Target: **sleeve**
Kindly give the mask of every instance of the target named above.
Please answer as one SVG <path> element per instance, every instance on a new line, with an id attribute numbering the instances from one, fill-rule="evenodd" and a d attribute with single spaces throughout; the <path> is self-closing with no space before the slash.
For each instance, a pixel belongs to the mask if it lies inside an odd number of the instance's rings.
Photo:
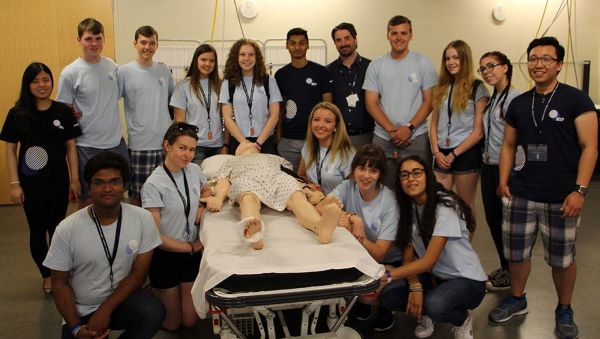
<path id="1" fill-rule="evenodd" d="M 117 74 L 118 92 L 118 96 L 119 98 L 123 97 L 123 96 L 125 92 L 125 76 L 124 74 L 125 72 L 123 67 L 118 67 L 117 70 Z"/>
<path id="2" fill-rule="evenodd" d="M 591 111 L 596 112 L 595 106 L 592 100 L 583 92 L 577 89 L 573 89 L 576 93 L 576 100 L 572 100 L 573 104 L 575 116 L 572 118 L 575 119 L 583 113 Z"/>
<path id="3" fill-rule="evenodd" d="M 162 244 L 159 231 L 151 214 L 148 210 L 140 209 L 140 220 L 142 224 L 142 237 L 138 253 L 145 253 L 150 251 Z"/>
<path id="4" fill-rule="evenodd" d="M 219 103 L 224 104 L 232 104 L 229 100 L 229 87 L 228 89 L 229 84 L 229 80 L 226 79 L 222 81 L 219 98 Z"/>
<path id="5" fill-rule="evenodd" d="M 483 82 L 481 82 L 477 88 L 475 95 L 475 103 L 483 97 L 485 97 L 489 98 L 490 96 L 488 91 Z"/>
<path id="6" fill-rule="evenodd" d="M 457 212 L 453 209 L 449 207 L 444 206 L 440 204 L 436 210 L 436 221 L 432 235 L 433 236 L 438 236 L 450 238 L 460 238 L 461 234 L 460 219 Z"/>
<path id="7" fill-rule="evenodd" d="M 160 208 L 164 207 L 163 197 L 161 193 L 158 189 L 153 182 L 146 181 L 143 185 L 141 190 L 142 204 L 142 208 Z"/>
<path id="8" fill-rule="evenodd" d="M 438 84 L 438 76 L 434 66 L 432 62 L 426 57 L 422 55 L 421 61 L 422 87 L 422 89 L 428 89 L 433 87 Z"/>
<path id="9" fill-rule="evenodd" d="M 201 189 L 206 185 L 208 181 L 206 176 L 201 169 L 201 167 L 197 165 L 196 165 L 198 169 L 199 177 L 200 187 Z"/>
<path id="10" fill-rule="evenodd" d="M 18 129 L 16 124 L 15 117 L 16 112 L 15 112 L 14 108 L 8 112 L 7 117 L 0 133 L 0 140 L 2 140 L 11 143 L 17 143 L 21 140 L 21 136 Z"/>
<path id="11" fill-rule="evenodd" d="M 187 99 L 185 87 L 188 83 L 188 82 L 183 81 L 177 85 L 173 91 L 172 94 L 170 101 L 170 105 L 176 108 L 183 109 L 181 110 L 186 110 L 187 106 Z"/>
<path id="12" fill-rule="evenodd" d="M 356 152 L 357 151 L 353 150 L 348 154 L 348 158 L 342 160 L 340 164 L 340 169 L 343 175 L 344 179 L 348 178 L 348 177 L 351 173 L 352 169 L 351 165 L 353 160 L 356 153 Z"/>
<path id="13" fill-rule="evenodd" d="M 349 180 L 344 180 L 327 195 L 328 196 L 332 196 L 336 197 L 342 201 L 343 205 L 346 206 L 348 198 L 347 199 L 348 192 L 348 188 Z"/>
<path id="14" fill-rule="evenodd" d="M 223 179 L 229 176 L 231 176 L 230 175 L 232 171 L 233 162 L 235 159 L 234 157 L 223 164 L 219 170 L 218 173 L 217 179 Z"/>
<path id="15" fill-rule="evenodd" d="M 70 241 L 70 232 L 68 232 L 74 228 L 68 226 L 69 221 L 63 220 L 56 229 L 54 234 L 47 254 L 43 264 L 46 267 L 52 270 L 67 272 L 72 270 L 73 266 L 73 262 L 69 245 Z"/>
<path id="16" fill-rule="evenodd" d="M 167 76 L 166 76 L 168 83 L 168 93 L 170 97 L 173 94 L 175 86 L 174 80 L 172 75 L 168 67 L 165 66 Z"/>
<path id="17" fill-rule="evenodd" d="M 57 102 L 61 107 L 61 116 L 62 124 L 64 127 L 64 140 L 66 141 L 78 137 L 82 135 L 82 131 L 81 130 L 78 122 L 73 115 L 70 108 L 64 104 Z"/>
<path id="18" fill-rule="evenodd" d="M 378 70 L 377 65 L 378 63 L 379 62 L 375 61 L 370 63 L 368 67 L 365 75 L 365 79 L 363 83 L 363 87 L 361 87 L 365 90 L 373 91 L 379 93 L 381 92 L 379 87 L 378 80 Z"/>
<path id="19" fill-rule="evenodd" d="M 293 165 L 287 160 L 281 157 L 277 157 L 279 158 L 280 165 L 286 168 L 291 171 L 293 171 Z"/>
<path id="20" fill-rule="evenodd" d="M 282 69 L 277 70 L 274 76 L 275 79 L 279 89 L 280 89 L 280 94 L 283 96 L 281 97 L 285 96 L 285 90 L 283 86 L 281 86 L 285 81 L 283 71 L 284 68 L 280 68 Z"/>
<path id="21" fill-rule="evenodd" d="M 516 127 L 517 125 L 517 121 L 516 106 L 517 106 L 516 101 L 519 99 L 516 99 L 511 101 L 506 112 L 505 117 L 505 122 L 511 126 L 512 127 Z"/>
<path id="22" fill-rule="evenodd" d="M 333 92 L 333 81 L 328 71 L 325 67 L 321 66 L 320 68 L 319 66 L 320 72 L 320 83 L 322 84 L 321 89 L 321 93 L 323 94 L 325 93 L 329 93 Z"/>
<path id="23" fill-rule="evenodd" d="M 396 238 L 399 219 L 399 209 L 395 199 L 386 199 L 386 205 L 384 209 L 384 213 L 380 216 L 381 228 L 377 239 L 388 240 L 395 240 Z"/>
<path id="24" fill-rule="evenodd" d="M 58 88 L 56 99 L 56 101 L 62 102 L 71 105 L 74 103 L 75 97 L 75 91 L 72 83 L 70 79 L 67 74 L 64 74 L 64 70 L 59 77 Z"/>
<path id="25" fill-rule="evenodd" d="M 281 102 L 283 101 L 282 96 L 276 81 L 272 76 L 269 76 L 269 85 L 270 97 L 269 104 L 277 102 Z"/>
<path id="26" fill-rule="evenodd" d="M 301 156 L 302 160 L 306 161 L 305 162 L 305 166 L 306 165 L 307 159 L 307 154 L 308 152 L 306 143 L 305 143 L 302 148 L 301 151 Z"/>

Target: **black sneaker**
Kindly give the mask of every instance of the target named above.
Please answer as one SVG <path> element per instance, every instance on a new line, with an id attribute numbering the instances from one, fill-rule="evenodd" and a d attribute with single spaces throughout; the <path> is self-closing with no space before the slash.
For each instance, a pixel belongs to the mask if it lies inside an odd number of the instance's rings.
<path id="1" fill-rule="evenodd" d="M 510 289 L 510 277 L 508 271 L 503 269 L 501 269 L 493 274 L 495 275 L 490 275 L 490 279 L 486 282 L 486 286 L 487 290 L 492 291 L 505 291 Z"/>
<path id="2" fill-rule="evenodd" d="M 353 315 L 352 318 L 361 321 L 365 321 L 372 317 L 373 312 L 373 308 L 372 305 L 369 305 L 358 302 L 357 301 L 352 310 Z"/>
<path id="3" fill-rule="evenodd" d="M 373 330 L 377 332 L 383 332 L 388 330 L 394 327 L 395 321 L 393 313 L 391 311 L 381 308 L 379 308 L 379 312 L 374 324 Z"/>

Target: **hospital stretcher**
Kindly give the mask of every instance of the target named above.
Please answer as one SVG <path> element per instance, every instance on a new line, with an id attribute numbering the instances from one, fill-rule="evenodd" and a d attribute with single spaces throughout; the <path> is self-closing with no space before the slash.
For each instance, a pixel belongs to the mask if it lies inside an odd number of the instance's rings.
<path id="1" fill-rule="evenodd" d="M 192 296 L 196 310 L 201 318 L 212 317 L 214 332 L 224 338 L 246 338 L 257 327 L 261 338 L 276 338 L 275 319 L 279 320 L 284 337 L 291 337 L 283 310 L 299 308 L 301 312 L 300 329 L 293 335 L 306 338 L 344 338 L 361 337 L 355 331 L 343 325 L 349 311 L 360 295 L 375 291 L 379 285 L 379 279 L 384 270 L 353 237 L 347 230 L 337 227 L 330 244 L 321 245 L 314 234 L 300 226 L 291 212 L 278 212 L 264 207 L 262 211 L 262 218 L 265 224 L 264 235 L 265 247 L 261 250 L 255 250 L 242 238 L 242 229 L 236 223 L 240 220 L 239 209 L 228 202 L 220 213 L 205 213 L 199 238 L 205 245 L 199 273 L 192 289 Z M 327 324 L 330 331 L 326 333 L 317 333 L 317 320 L 323 309 L 327 314 Z M 239 327 L 251 327 L 244 330 Z M 249 319 L 252 325 L 247 325 Z"/>

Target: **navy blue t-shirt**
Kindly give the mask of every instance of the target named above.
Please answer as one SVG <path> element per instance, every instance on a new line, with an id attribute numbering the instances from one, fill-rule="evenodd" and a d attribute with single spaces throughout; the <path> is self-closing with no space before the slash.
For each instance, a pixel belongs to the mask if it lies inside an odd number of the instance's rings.
<path id="1" fill-rule="evenodd" d="M 276 72 L 275 77 L 286 107 L 286 113 L 282 123 L 282 137 L 299 140 L 305 139 L 308 126 L 308 118 L 310 113 L 315 105 L 322 101 L 322 95 L 332 91 L 332 83 L 329 73 L 325 67 L 309 60 L 306 66 L 300 68 L 296 68 L 289 64 L 280 69 Z"/>
<path id="2" fill-rule="evenodd" d="M 517 133 L 515 161 L 509 180 L 509 187 L 513 195 L 534 201 L 548 203 L 561 203 L 574 189 L 581 152 L 574 120 L 582 113 L 595 111 L 594 104 L 586 94 L 578 89 L 560 82 L 551 100 L 547 94 L 544 102 L 539 94 L 534 95 L 534 89 L 526 92 L 513 99 L 508 108 L 505 119 L 507 124 L 515 128 Z M 531 161 L 528 157 L 528 145 L 541 145 L 547 145 L 547 161 Z M 541 129 L 541 136 L 535 126 L 533 115 Z M 534 113 L 532 116 L 532 98 L 534 101 Z M 547 103 L 548 107 L 542 120 L 542 116 Z"/>

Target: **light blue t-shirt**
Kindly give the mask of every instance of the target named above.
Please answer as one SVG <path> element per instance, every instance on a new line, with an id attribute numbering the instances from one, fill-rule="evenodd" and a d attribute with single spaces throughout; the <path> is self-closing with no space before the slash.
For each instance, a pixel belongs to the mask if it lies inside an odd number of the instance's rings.
<path id="1" fill-rule="evenodd" d="M 135 151 L 154 150 L 161 150 L 163 137 L 171 122 L 168 100 L 174 89 L 174 85 L 170 70 L 166 66 L 156 62 L 149 66 L 142 66 L 135 60 L 118 68 L 117 73 L 120 94 L 124 99 L 124 104 L 128 135 L 128 148 Z"/>
<path id="2" fill-rule="evenodd" d="M 190 163 L 187 167 L 177 172 L 172 173 L 177 184 L 176 188 L 162 166 L 158 166 L 152 173 L 144 184 L 141 191 L 142 205 L 145 208 L 160 208 L 160 233 L 181 241 L 195 241 L 198 237 L 198 228 L 194 224 L 202 188 L 208 181 L 198 165 L 194 163 Z M 185 171 L 190 193 L 190 213 L 187 218 L 188 220 L 190 233 L 186 233 L 186 220 L 183 202 L 177 190 L 177 187 L 185 198 L 185 188 L 183 174 L 184 169 Z"/>
<path id="3" fill-rule="evenodd" d="M 504 116 L 506 115 L 510 102 L 516 97 L 522 93 L 515 88 L 511 88 L 508 92 L 502 108 L 503 116 L 500 116 L 500 102 L 499 93 L 489 106 L 488 111 L 484 112 L 483 123 L 484 123 L 485 141 L 483 160 L 484 163 L 490 165 L 495 165 L 499 164 L 499 156 L 503 141 L 504 131 Z"/>
<path id="4" fill-rule="evenodd" d="M 59 84 L 56 100 L 73 106 L 76 111 L 80 111 L 82 115 L 79 121 L 80 127 L 83 134 L 75 140 L 78 146 L 106 149 L 117 147 L 120 143 L 122 136 L 121 123 L 118 104 L 119 92 L 117 77 L 117 64 L 109 58 L 102 57 L 99 63 L 88 63 L 81 58 L 77 59 L 63 69 L 59 78 Z"/>
<path id="5" fill-rule="evenodd" d="M 275 80 L 272 76 L 269 76 L 269 86 L 270 96 L 267 104 L 267 97 L 264 86 L 255 86 L 252 103 L 252 125 L 250 120 L 249 109 L 247 98 L 241 83 L 235 89 L 233 97 L 233 104 L 229 102 L 229 84 L 228 80 L 224 80 L 221 87 L 219 103 L 224 104 L 232 104 L 233 108 L 235 121 L 245 138 L 252 137 L 258 137 L 265 125 L 269 115 L 268 104 L 278 102 L 282 102 L 282 96 Z M 253 76 L 246 77 L 244 75 L 243 80 L 246 85 L 248 96 L 252 93 Z M 252 126 L 254 129 L 254 135 L 250 134 Z"/>
<path id="6" fill-rule="evenodd" d="M 331 154 L 327 154 L 327 148 L 320 147 L 320 158 L 315 160 L 311 166 L 306 168 L 306 175 L 309 181 L 313 183 L 318 183 L 317 168 L 317 161 L 322 162 L 321 175 L 321 190 L 326 195 L 328 194 L 351 174 L 351 164 L 355 154 L 355 150 L 352 150 L 346 159 L 343 159 L 339 153 L 334 159 Z M 301 152 L 305 165 L 308 161 L 308 150 L 305 143 L 301 151 Z"/>
<path id="7" fill-rule="evenodd" d="M 190 79 L 186 78 L 179 83 L 176 87 L 170 102 L 171 106 L 184 110 L 186 114 L 185 121 L 198 127 L 198 138 L 197 145 L 205 147 L 223 147 L 223 125 L 217 99 L 216 89 L 211 86 L 210 97 L 210 116 L 206 107 L 193 92 L 190 85 Z M 200 85 L 208 97 L 208 79 L 200 79 Z M 212 139 L 208 140 L 208 133 L 210 129 L 212 135 Z"/>
<path id="8" fill-rule="evenodd" d="M 478 256 L 472 247 L 469 237 L 469 233 L 464 220 L 459 217 L 458 213 L 454 209 L 438 204 L 436 211 L 436 223 L 431 237 L 438 236 L 447 238 L 447 241 L 437 261 L 432 270 L 432 274 L 437 277 L 443 279 L 466 278 L 479 281 L 483 281 L 487 280 L 487 276 L 483 269 Z M 413 222 L 412 243 L 416 253 L 419 257 L 423 257 L 426 251 L 423 240 L 420 235 L 416 222 Z M 418 209 L 420 216 L 422 211 L 421 205 Z"/>
<path id="9" fill-rule="evenodd" d="M 112 293 L 110 277 L 110 269 L 98 231 L 94 222 L 88 213 L 88 208 L 84 208 L 65 218 L 58 226 L 53 236 L 51 244 L 43 265 L 53 270 L 70 272 L 69 282 L 74 294 L 77 312 L 80 317 L 87 315 L 95 311 Z M 122 221 L 116 258 L 112 265 L 114 286 L 115 290 L 119 283 L 129 275 L 138 254 L 149 252 L 161 244 L 160 235 L 151 214 L 142 208 L 121 202 L 122 212 Z M 109 248 L 112 254 L 117 225 L 116 221 L 110 225 L 103 225 L 102 229 Z"/>
<path id="10" fill-rule="evenodd" d="M 329 195 L 338 197 L 342 202 L 345 210 L 349 212 L 355 213 L 363 219 L 365 226 L 365 235 L 368 240 L 375 243 L 378 239 L 391 241 L 395 242 L 399 218 L 399 209 L 393 192 L 385 186 L 380 185 L 380 190 L 378 195 L 374 200 L 367 202 L 362 199 L 359 189 L 354 180 L 348 178 L 335 188 Z M 393 263 L 401 260 L 402 254 L 399 248 L 393 242 L 382 263 Z"/>
<path id="11" fill-rule="evenodd" d="M 401 60 L 394 60 L 388 53 L 372 61 L 368 67 L 362 89 L 377 92 L 379 96 L 380 107 L 395 126 L 401 126 L 410 122 L 423 102 L 422 91 L 436 86 L 438 79 L 436 71 L 431 61 L 426 57 L 416 52 L 411 51 Z M 387 131 L 375 122 L 374 134 L 383 139 L 390 140 Z M 427 127 L 424 122 L 414 130 L 411 140 L 427 132 Z"/>
<path id="12" fill-rule="evenodd" d="M 441 148 L 452 148 L 456 147 L 472 133 L 474 127 L 475 105 L 477 101 L 484 97 L 489 97 L 489 94 L 484 84 L 481 82 L 476 91 L 475 100 L 469 99 L 465 110 L 461 112 L 452 112 L 450 129 L 448 132 L 448 97 L 443 100 L 441 106 L 438 111 L 439 112 L 438 129 L 438 146 Z M 446 146 L 446 139 L 449 139 L 449 144 Z"/>

